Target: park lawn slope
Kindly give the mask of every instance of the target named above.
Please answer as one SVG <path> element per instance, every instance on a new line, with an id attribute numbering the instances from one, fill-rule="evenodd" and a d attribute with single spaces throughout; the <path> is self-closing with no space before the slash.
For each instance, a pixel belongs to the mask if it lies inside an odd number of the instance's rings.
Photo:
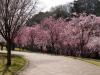
<path id="1" fill-rule="evenodd" d="M 95 65 L 100 67 L 100 59 L 96 59 L 88 58 L 76 57 L 72 57 L 72 58 L 84 61 Z"/>
<path id="2" fill-rule="evenodd" d="M 8 68 L 5 66 L 6 62 L 6 54 L 0 54 L 0 75 L 13 75 L 22 68 L 24 67 L 27 62 L 26 59 L 25 59 L 21 56 L 16 55 L 12 55 L 12 63 L 10 67 Z"/>

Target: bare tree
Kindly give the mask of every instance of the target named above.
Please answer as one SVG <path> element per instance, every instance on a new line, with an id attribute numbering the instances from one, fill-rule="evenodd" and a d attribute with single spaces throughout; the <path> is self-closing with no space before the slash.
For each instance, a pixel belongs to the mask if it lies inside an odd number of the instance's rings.
<path id="1" fill-rule="evenodd" d="M 37 2 L 39 1 L 36 0 L 0 0 L 0 33 L 6 41 L 7 43 L 6 47 L 7 49 L 7 66 L 10 66 L 11 64 L 11 48 L 13 44 L 14 39 L 16 36 L 16 35 L 21 27 L 24 25 L 26 25 L 26 20 L 33 14 L 34 14 Z"/>

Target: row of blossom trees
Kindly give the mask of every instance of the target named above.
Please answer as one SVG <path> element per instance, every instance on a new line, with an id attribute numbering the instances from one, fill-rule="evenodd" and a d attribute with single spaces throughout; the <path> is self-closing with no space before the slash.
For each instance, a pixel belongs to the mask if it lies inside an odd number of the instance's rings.
<path id="1" fill-rule="evenodd" d="M 33 49 L 33 48 L 37 48 L 44 52 L 59 54 L 69 55 L 80 56 L 91 56 L 91 54 L 92 50 L 88 50 L 90 49 L 89 47 L 91 46 L 87 46 L 88 42 L 89 42 L 90 38 L 95 36 L 99 30 L 98 27 L 100 27 L 100 18 L 99 18 L 94 15 L 87 15 L 84 13 L 85 14 L 75 15 L 77 16 L 70 19 L 72 20 L 68 21 L 67 20 L 62 18 L 56 19 L 51 16 L 42 20 L 40 24 L 33 25 L 32 27 L 28 27 L 26 26 L 20 29 L 20 32 L 15 39 L 15 42 L 18 47 L 25 47 Z M 99 51 L 98 52 L 99 54 Z"/>

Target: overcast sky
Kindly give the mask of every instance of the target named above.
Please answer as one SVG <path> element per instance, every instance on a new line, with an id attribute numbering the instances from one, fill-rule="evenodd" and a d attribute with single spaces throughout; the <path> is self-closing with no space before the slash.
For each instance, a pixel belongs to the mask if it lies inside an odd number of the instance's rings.
<path id="1" fill-rule="evenodd" d="M 43 10 L 41 11 L 46 11 L 50 10 L 50 8 L 60 5 L 68 3 L 73 1 L 75 0 L 39 0 L 39 8 Z"/>

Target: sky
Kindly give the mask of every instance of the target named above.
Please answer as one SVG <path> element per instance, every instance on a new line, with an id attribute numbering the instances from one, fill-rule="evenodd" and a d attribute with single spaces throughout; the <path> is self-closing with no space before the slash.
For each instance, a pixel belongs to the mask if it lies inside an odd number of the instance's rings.
<path id="1" fill-rule="evenodd" d="M 48 11 L 53 7 L 64 4 L 74 1 L 75 0 L 39 0 L 39 4 L 38 5 L 39 9 L 41 9 L 41 11 L 45 11 L 43 12 Z"/>

